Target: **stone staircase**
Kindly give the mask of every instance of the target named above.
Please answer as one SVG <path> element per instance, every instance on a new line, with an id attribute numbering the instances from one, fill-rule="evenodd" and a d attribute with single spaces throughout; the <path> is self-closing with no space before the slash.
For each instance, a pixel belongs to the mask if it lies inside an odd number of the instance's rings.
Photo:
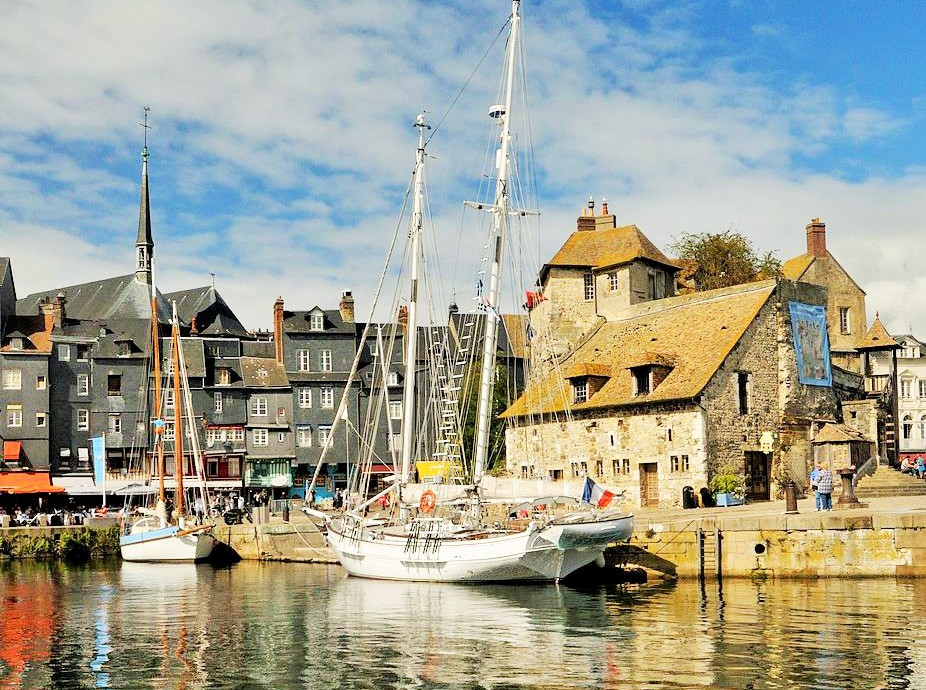
<path id="1" fill-rule="evenodd" d="M 856 496 L 862 501 L 867 498 L 893 496 L 913 496 L 926 495 L 926 481 L 917 478 L 908 474 L 901 474 L 899 471 L 882 464 L 873 475 L 865 477 L 859 481 L 855 491 Z"/>

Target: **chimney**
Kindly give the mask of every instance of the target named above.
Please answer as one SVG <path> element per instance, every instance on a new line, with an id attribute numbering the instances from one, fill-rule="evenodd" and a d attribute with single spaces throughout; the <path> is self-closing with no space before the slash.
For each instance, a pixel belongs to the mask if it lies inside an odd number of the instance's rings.
<path id="1" fill-rule="evenodd" d="M 351 291 L 344 291 L 339 304 L 339 309 L 341 318 L 345 322 L 353 323 L 355 319 L 354 310 L 354 300 Z"/>
<path id="2" fill-rule="evenodd" d="M 284 302 L 282 296 L 278 296 L 274 304 L 273 313 L 273 337 L 276 363 L 283 364 L 283 330 Z"/>
<path id="3" fill-rule="evenodd" d="M 609 215 L 608 210 L 608 203 L 606 198 L 602 198 L 602 208 L 601 215 L 603 216 L 607 216 Z"/>
<path id="4" fill-rule="evenodd" d="M 587 207 L 583 209 L 582 213 L 577 220 L 577 231 L 592 231 L 602 229 L 612 229 L 616 227 L 616 217 L 608 213 L 608 207 L 606 198 L 602 200 L 602 209 L 600 215 L 595 215 L 595 202 L 591 195 L 588 199 Z"/>
<path id="5" fill-rule="evenodd" d="M 190 331 L 191 335 L 197 335 L 198 333 L 197 316 L 194 314 L 191 319 L 190 327 Z"/>
<path id="6" fill-rule="evenodd" d="M 827 252 L 826 245 L 826 231 L 825 224 L 818 218 L 813 218 L 810 223 L 806 226 L 807 246 L 807 253 L 815 257 L 819 257 L 826 256 Z"/>
<path id="7" fill-rule="evenodd" d="M 58 292 L 51 307 L 52 325 L 60 328 L 65 317 L 65 308 L 66 296 L 64 292 Z"/>
<path id="8" fill-rule="evenodd" d="M 408 325 L 408 307 L 405 305 L 400 305 L 398 312 L 398 323 L 404 333 L 407 329 Z"/>

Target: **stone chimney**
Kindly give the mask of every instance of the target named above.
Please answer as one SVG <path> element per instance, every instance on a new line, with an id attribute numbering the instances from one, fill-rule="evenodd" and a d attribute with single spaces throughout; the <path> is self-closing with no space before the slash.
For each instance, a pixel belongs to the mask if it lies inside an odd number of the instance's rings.
<path id="1" fill-rule="evenodd" d="M 819 218 L 815 218 L 806 226 L 807 248 L 807 253 L 815 257 L 827 256 L 826 239 L 826 231 L 825 224 Z"/>
<path id="2" fill-rule="evenodd" d="M 397 317 L 399 325 L 403 332 L 407 331 L 408 323 L 408 307 L 405 305 L 401 305 L 399 308 Z"/>
<path id="3" fill-rule="evenodd" d="M 278 296 L 274 304 L 273 313 L 273 337 L 276 363 L 283 364 L 283 332 L 284 302 L 282 296 Z"/>
<path id="4" fill-rule="evenodd" d="M 351 291 L 344 291 L 341 299 L 339 305 L 340 316 L 344 322 L 353 323 L 355 319 L 354 306 L 354 301 Z"/>
<path id="5" fill-rule="evenodd" d="M 608 209 L 607 199 L 602 199 L 602 207 L 600 215 L 595 215 L 595 202 L 593 197 L 589 197 L 587 206 L 577 220 L 577 231 L 592 231 L 602 229 L 616 228 L 616 216 L 609 214 Z"/>
<path id="6" fill-rule="evenodd" d="M 66 297 L 63 292 L 59 292 L 53 302 L 48 298 L 44 298 L 40 303 L 40 308 L 44 318 L 44 330 L 49 333 L 55 327 L 61 326 L 65 316 L 65 307 Z"/>

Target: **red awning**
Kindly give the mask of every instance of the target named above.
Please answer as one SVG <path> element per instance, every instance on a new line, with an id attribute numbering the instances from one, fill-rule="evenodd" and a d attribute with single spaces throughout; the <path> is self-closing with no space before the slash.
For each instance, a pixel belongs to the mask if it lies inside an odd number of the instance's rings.
<path id="1" fill-rule="evenodd" d="M 371 468 L 371 474 L 387 474 L 394 473 L 394 469 L 387 465 L 381 464 L 374 464 Z"/>
<path id="2" fill-rule="evenodd" d="M 21 441 L 4 441 L 3 449 L 4 453 L 4 461 L 19 461 L 21 452 Z"/>
<path id="3" fill-rule="evenodd" d="M 15 494 L 56 493 L 64 493 L 66 488 L 59 486 L 51 486 L 49 472 L 33 472 L 0 472 L 0 492 Z"/>

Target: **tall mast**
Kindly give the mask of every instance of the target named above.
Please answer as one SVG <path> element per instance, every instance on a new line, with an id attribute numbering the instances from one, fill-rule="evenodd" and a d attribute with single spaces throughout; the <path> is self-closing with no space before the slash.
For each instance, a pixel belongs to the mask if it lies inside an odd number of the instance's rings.
<path id="1" fill-rule="evenodd" d="M 514 71 L 520 21 L 520 0 L 512 0 L 511 26 L 507 49 L 505 101 L 502 109 L 494 105 L 490 114 L 498 118 L 499 134 L 499 146 L 496 157 L 497 176 L 493 214 L 495 242 L 488 278 L 488 291 L 486 295 L 486 323 L 478 403 L 477 429 L 474 468 L 474 482 L 478 483 L 485 471 L 488 461 L 489 432 L 491 425 L 491 407 L 498 336 L 499 306 L 499 285 L 503 252 L 508 224 L 510 199 L 509 176 L 510 121 L 514 79 Z"/>
<path id="2" fill-rule="evenodd" d="M 415 416 L 415 386 L 417 355 L 417 328 L 419 261 L 421 250 L 421 234 L 423 222 L 424 175 L 425 157 L 425 130 L 430 128 L 425 121 L 425 114 L 421 112 L 416 119 L 419 137 L 414 177 L 413 208 L 410 231 L 411 247 L 411 286 L 409 299 L 405 337 L 405 353 L 406 371 L 403 390 L 402 452 L 401 461 L 401 485 L 408 484 L 412 460 L 413 446 L 417 435 L 412 433 Z"/>
<path id="3" fill-rule="evenodd" d="M 175 442 L 174 446 L 175 470 L 177 489 L 176 511 L 182 528 L 184 519 L 183 456 L 183 434 L 182 397 L 180 381 L 180 363 L 179 356 L 180 341 L 176 302 L 174 302 L 172 318 L 173 368 L 174 414 L 174 430 Z"/>

